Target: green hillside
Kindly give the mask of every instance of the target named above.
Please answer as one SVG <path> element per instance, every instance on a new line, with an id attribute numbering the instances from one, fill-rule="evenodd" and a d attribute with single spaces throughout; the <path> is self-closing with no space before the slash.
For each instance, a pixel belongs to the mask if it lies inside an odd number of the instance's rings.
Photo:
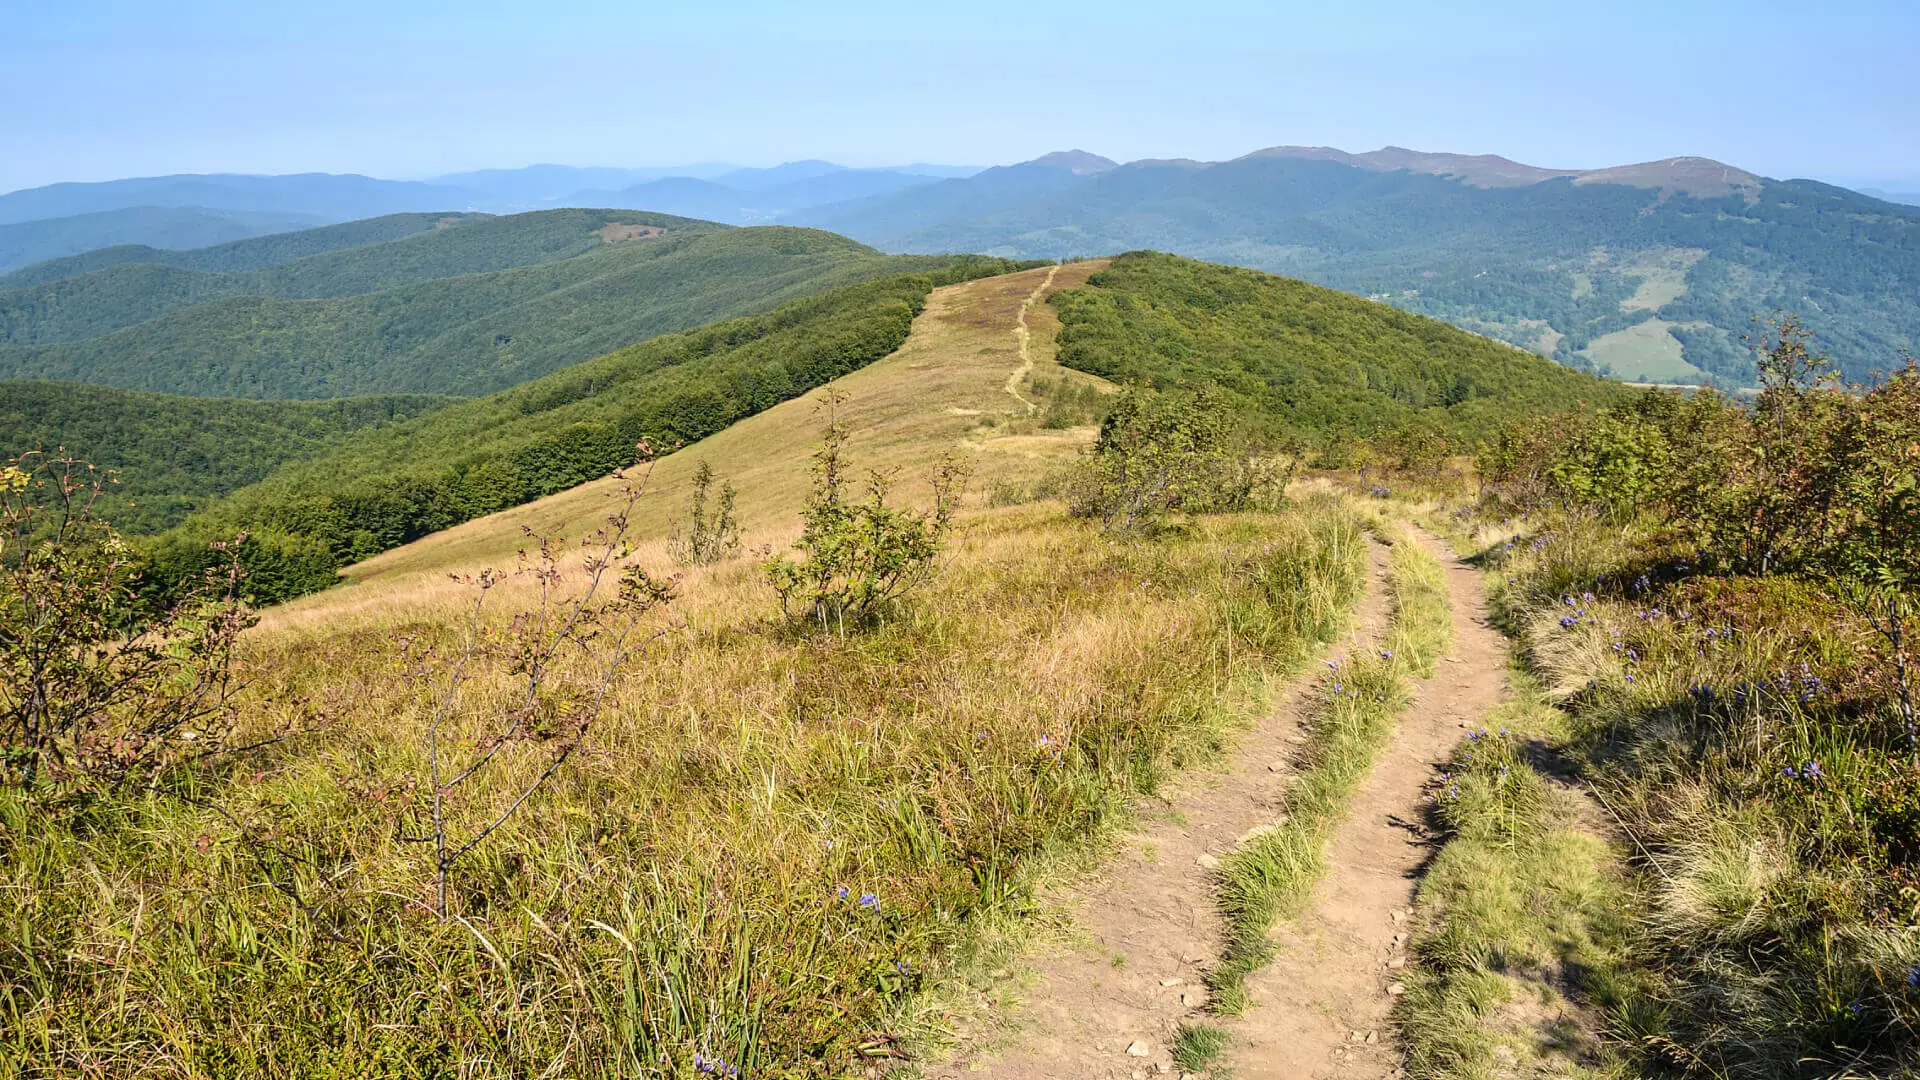
<path id="1" fill-rule="evenodd" d="M 67 257 L 50 259 L 0 277 L 0 293 L 48 282 L 62 280 L 129 263 L 147 263 L 220 273 L 238 273 L 275 265 L 318 254 L 392 241 L 472 219 L 479 215 L 420 213 L 393 215 L 313 228 L 303 228 L 206 246 L 151 244 L 102 245 Z"/>
<path id="2" fill-rule="evenodd" d="M 1772 181 L 1694 158 L 1574 175 L 1497 160 L 1397 151 L 1358 156 L 1311 148 L 1277 148 L 1223 163 L 1141 161 L 1063 182 L 1011 184 L 987 175 L 792 215 L 893 251 L 973 250 L 1012 257 L 1062 258 L 1150 248 L 1298 277 L 1438 317 L 1574 365 L 1634 380 L 1747 384 L 1753 368 L 1743 343 L 1755 320 L 1783 310 L 1801 314 L 1836 361 L 1856 377 L 1920 347 L 1920 211 L 1811 181 Z"/>
<path id="3" fill-rule="evenodd" d="M 171 393 L 259 398 L 323 398 L 379 393 L 481 394 L 496 391 L 653 336 L 757 311 L 788 299 L 886 272 L 892 264 L 870 248 L 829 233 L 780 227 L 728 231 L 630 212 L 604 211 L 619 221 L 675 223 L 675 230 L 656 235 L 618 234 L 609 242 L 588 216 L 554 238 L 553 248 L 515 243 L 464 255 L 501 259 L 553 255 L 537 264 L 409 283 L 326 300 L 234 295 L 194 304 L 100 336 L 56 344 L 0 346 L 0 376 L 60 379 Z M 342 262 L 328 280 L 357 287 L 449 269 L 449 261 L 391 259 L 389 249 L 439 242 L 441 233 L 320 258 Z M 203 280 L 166 267 L 151 287 L 194 294 Z M 264 272 L 300 290 L 312 264 L 303 261 Z M 81 322 L 93 306 L 78 302 L 66 324 Z M 509 218 L 448 231 L 491 230 Z M 146 273 L 128 266 L 108 273 Z M 79 289 L 82 277 L 59 287 Z"/>
<path id="4" fill-rule="evenodd" d="M 452 405 L 408 422 L 356 432 L 326 453 L 285 467 L 193 517 L 158 544 L 154 574 L 163 583 L 196 573 L 208 539 L 245 530 L 256 534 L 246 550 L 256 596 L 270 601 L 327 586 L 341 566 L 463 521 L 575 486 L 631 462 L 636 442 L 645 438 L 662 447 L 691 442 L 887 355 L 903 342 L 928 293 L 936 286 L 1014 269 L 1005 261 L 972 257 L 866 260 L 846 270 L 884 266 L 915 269 L 797 300 L 765 313 L 649 340 L 485 398 Z M 759 230 L 720 234 L 737 239 Z M 783 232 L 804 239 L 819 234 Z"/>
<path id="5" fill-rule="evenodd" d="M 189 512 L 220 496 L 265 478 L 275 467 L 314 453 L 350 432 L 414 418 L 456 399 L 423 396 L 381 396 L 321 402 L 271 402 L 170 396 L 69 383 L 17 381 L 0 383 L 0 456 L 10 457 L 32 450 L 61 450 L 118 476 L 97 509 L 125 533 L 155 532 L 178 523 Z"/>
<path id="6" fill-rule="evenodd" d="M 1219 391 L 1249 425 L 1270 435 L 1317 441 L 1333 431 L 1369 436 L 1418 426 L 1473 440 L 1515 416 L 1616 400 L 1637 391 L 1545 362 L 1526 352 L 1387 305 L 1290 279 L 1152 252 L 1135 252 L 1118 257 L 1084 287 L 1052 297 L 1061 321 L 1058 362 L 1116 382 Z"/>
<path id="7" fill-rule="evenodd" d="M 0 292 L 13 287 L 6 272 L 111 247 L 187 249 L 223 244 L 244 238 L 304 229 L 320 222 L 320 218 L 300 213 L 213 210 L 202 207 L 131 206 L 116 209 L 0 224 Z"/>
<path id="8" fill-rule="evenodd" d="M 146 249 L 113 249 L 29 270 L 51 279 L 0 295 L 0 344 L 27 345 L 80 341 L 223 298 L 249 296 L 287 300 L 350 297 L 391 288 L 562 260 L 630 240 L 706 231 L 715 227 L 708 223 L 626 211 L 558 210 L 500 218 L 472 215 L 400 215 L 261 239 L 204 251 L 146 253 Z M 64 265 L 73 268 L 92 262 L 102 266 L 84 273 L 52 278 Z"/>

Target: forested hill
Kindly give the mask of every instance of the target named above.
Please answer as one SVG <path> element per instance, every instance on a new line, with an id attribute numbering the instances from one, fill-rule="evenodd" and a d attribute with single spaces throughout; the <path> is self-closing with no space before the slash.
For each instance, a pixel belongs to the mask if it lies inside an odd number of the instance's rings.
<path id="1" fill-rule="evenodd" d="M 340 567 L 440 529 L 594 479 L 632 461 L 635 444 L 644 438 L 663 448 L 694 441 L 887 355 L 902 344 L 928 293 L 938 285 L 1016 269 L 1004 261 L 971 257 L 930 257 L 858 264 L 917 269 L 835 289 L 755 315 L 642 342 L 489 397 L 454 404 L 412 420 L 355 432 L 319 456 L 293 463 L 202 512 L 156 543 L 152 575 L 158 583 L 193 579 L 207 558 L 207 540 L 250 532 L 243 552 L 256 598 L 277 600 L 330 585 Z"/>
<path id="2" fill-rule="evenodd" d="M 0 324 L 9 340 L 33 339 L 42 343 L 0 345 L 0 377 L 58 379 L 172 393 L 257 398 L 325 398 L 380 393 L 481 394 L 505 388 L 652 336 L 768 308 L 784 300 L 889 271 L 887 257 L 841 236 L 779 226 L 738 230 L 630 211 L 547 211 L 477 221 L 235 275 L 130 263 L 0 296 Z"/>
<path id="3" fill-rule="evenodd" d="M 1083 174 L 1025 166 L 792 215 L 786 220 L 833 229 L 890 251 L 971 250 L 1017 257 L 1059 258 L 1149 248 L 1280 273 L 1372 297 L 1520 345 L 1563 362 L 1633 380 L 1745 384 L 1753 378 L 1744 343 L 1756 320 L 1787 310 L 1805 318 L 1824 347 L 1854 376 L 1894 365 L 1902 351 L 1920 351 L 1920 210 L 1810 181 L 1773 181 L 1696 158 L 1576 174 L 1531 168 L 1501 159 L 1395 151 L 1353 156 L 1321 148 L 1278 148 L 1226 162 L 1143 161 Z"/>
<path id="4" fill-rule="evenodd" d="M 139 244 L 101 245 L 77 254 L 38 263 L 0 276 L 0 293 L 75 277 L 127 263 L 148 263 L 216 273 L 243 273 L 319 254 L 382 243 L 479 219 L 484 215 L 433 213 L 408 213 L 311 228 L 302 228 L 210 245 L 181 245 L 172 249 Z"/>
<path id="5" fill-rule="evenodd" d="M 119 258 L 113 250 L 57 262 L 53 268 L 99 260 L 100 268 L 0 293 L 0 344 L 29 345 L 79 341 L 225 297 L 248 296 L 289 300 L 351 297 L 390 288 L 560 261 L 620 243 L 705 232 L 718 227 L 709 223 L 625 211 L 561 210 L 503 218 L 479 216 L 403 215 L 270 237 L 203 251 L 165 252 L 160 259 Z"/>
<path id="6" fill-rule="evenodd" d="M 305 229 L 324 222 L 305 214 L 211 210 L 206 208 L 137 206 L 0 225 L 0 275 L 0 292 L 7 288 L 8 271 L 110 247 L 149 247 L 155 249 L 190 249 L 222 244 L 245 238 Z"/>
<path id="7" fill-rule="evenodd" d="M 1320 443 L 1336 432 L 1367 436 L 1424 428 L 1468 445 L 1514 417 L 1608 403 L 1643 391 L 1570 370 L 1519 349 L 1372 301 L 1294 280 L 1152 252 L 1132 252 L 1119 257 L 1082 287 L 1052 297 L 1060 318 L 1058 362 L 1122 384 L 1215 390 L 1245 423 L 1267 435 Z"/>
<path id="8" fill-rule="evenodd" d="M 277 467 L 335 445 L 346 433 L 411 419 L 459 399 L 419 395 L 396 395 L 313 402 L 281 402 L 171 396 L 72 383 L 16 381 L 0 383 L 0 461 L 29 451 L 62 452 L 114 475 L 95 510 L 123 532 L 138 534 L 162 531 L 217 497 L 263 479 Z"/>

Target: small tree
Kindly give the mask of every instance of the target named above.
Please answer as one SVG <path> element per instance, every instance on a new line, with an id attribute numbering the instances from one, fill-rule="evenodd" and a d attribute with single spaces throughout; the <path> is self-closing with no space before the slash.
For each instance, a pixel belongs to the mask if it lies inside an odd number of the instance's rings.
<path id="1" fill-rule="evenodd" d="M 238 634 L 255 620 L 236 595 L 242 575 L 229 545 L 216 545 L 223 559 L 195 588 L 163 610 L 145 610 L 137 591 L 140 561 L 115 530 L 92 515 L 106 481 L 92 466 L 71 458 L 32 453 L 0 466 L 0 780 L 30 792 L 84 797 L 146 782 L 171 766 L 231 749 L 231 661 Z"/>
<path id="2" fill-rule="evenodd" d="M 1256 487 L 1251 462 L 1234 455 L 1230 442 L 1231 428 L 1222 403 L 1211 394 L 1161 394 L 1137 388 L 1125 390 L 1101 426 L 1097 440 L 1075 476 L 1068 509 L 1074 516 L 1098 520 L 1109 532 L 1128 534 L 1154 531 L 1167 513 L 1178 510 L 1201 511 L 1240 508 Z"/>
<path id="3" fill-rule="evenodd" d="M 812 490 L 802 511 L 803 532 L 792 548 L 804 558 L 771 557 L 763 566 L 788 619 L 804 619 L 822 630 L 833 629 L 844 634 L 849 624 L 863 626 L 932 576 L 968 475 L 966 467 L 951 457 L 944 458 L 932 469 L 933 508 L 920 514 L 886 505 L 892 474 L 870 469 L 863 498 L 854 497 L 844 452 L 848 431 L 837 415 L 844 398 L 831 393 L 823 406 L 828 420 L 820 449 L 814 455 Z"/>
<path id="4" fill-rule="evenodd" d="M 669 631 L 645 629 L 648 616 L 674 599 L 674 583 L 653 578 L 642 568 L 628 562 L 632 509 L 646 492 L 647 474 L 621 488 L 622 503 L 601 528 L 583 540 L 580 587 L 571 591 L 562 564 L 565 541 L 525 529 L 535 549 L 518 573 L 532 577 L 538 591 L 532 609 L 516 613 L 499 633 L 488 632 L 483 619 L 489 594 L 513 576 L 489 570 L 461 579 L 477 590 L 460 650 L 444 659 L 445 679 L 426 736 L 428 763 L 424 830 L 400 840 L 432 846 L 434 913 L 444 921 L 449 915 L 450 882 L 457 864 L 506 824 L 575 755 L 606 706 L 618 673 L 642 648 Z M 505 770 L 504 753 L 540 753 L 545 759 L 533 779 L 522 783 L 503 809 L 460 836 L 449 816 L 452 797 L 464 786 Z M 515 683 L 506 708 L 473 710 L 461 691 L 478 664 L 489 660 L 504 667 Z M 428 650 L 410 656 L 412 670 L 421 674 L 434 655 Z M 449 753 L 455 739 L 473 748 L 460 759 Z M 651 451 L 645 442 L 639 444 L 641 463 L 651 462 Z"/>
<path id="5" fill-rule="evenodd" d="M 676 562 L 685 566 L 710 566 L 731 556 L 739 549 L 741 532 L 734 510 L 736 493 L 730 482 L 721 480 L 717 494 L 712 490 L 716 477 L 709 463 L 703 459 L 698 464 L 689 501 L 686 531 L 683 535 L 677 527 L 668 541 L 669 552 Z"/>

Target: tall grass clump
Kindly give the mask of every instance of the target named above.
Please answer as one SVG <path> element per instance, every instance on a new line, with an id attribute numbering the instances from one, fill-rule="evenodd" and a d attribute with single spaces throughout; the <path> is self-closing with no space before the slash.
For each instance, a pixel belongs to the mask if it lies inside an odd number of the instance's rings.
<path id="1" fill-rule="evenodd" d="M 1920 1068 L 1920 841 L 1911 613 L 1920 576 L 1920 371 L 1912 367 L 1867 386 L 1841 385 L 1790 319 L 1769 340 L 1759 363 L 1764 391 L 1749 409 L 1712 397 L 1649 397 L 1629 408 L 1556 419 L 1508 432 L 1481 457 L 1489 487 L 1461 528 L 1503 532 L 1487 553 L 1499 603 L 1529 664 L 1570 722 L 1570 750 L 1631 851 L 1637 914 L 1631 959 L 1641 989 L 1613 1010 L 1615 1038 L 1645 1066 L 1733 1078 L 1907 1075 Z"/>
<path id="2" fill-rule="evenodd" d="M 1246 978 L 1271 960 L 1275 951 L 1269 935 L 1275 922 L 1303 912 L 1324 869 L 1324 847 L 1410 700 L 1412 677 L 1428 677 L 1451 640 L 1451 608 L 1442 566 L 1403 533 L 1393 532 L 1395 540 L 1388 564 L 1393 611 L 1388 631 L 1373 651 L 1330 662 L 1309 725 L 1304 767 L 1286 791 L 1283 820 L 1225 859 L 1217 874 L 1217 898 L 1228 923 L 1221 961 L 1207 975 L 1214 1012 L 1234 1015 L 1247 1007 Z"/>
<path id="3" fill-rule="evenodd" d="M 1520 1074 L 1600 1078 L 1630 1075 L 1616 1045 L 1606 1042 L 1592 1017 L 1630 1007 L 1634 995 L 1626 960 L 1632 937 L 1630 892 L 1616 869 L 1609 843 L 1582 821 L 1578 796 L 1540 772 L 1567 735 L 1565 720 L 1520 673 L 1517 698 L 1473 728 L 1428 788 L 1430 816 L 1445 840 L 1418 887 L 1411 964 L 1402 978 L 1408 990 L 1395 1007 L 1411 1075 L 1452 1080 Z"/>
<path id="4" fill-rule="evenodd" d="M 470 666 L 459 695 L 471 723 L 441 724 L 445 682 L 420 678 L 398 644 L 458 651 L 474 616 L 470 594 L 449 582 L 319 619 L 274 618 L 242 638 L 235 663 L 239 715 L 270 730 L 308 704 L 329 722 L 234 763 L 181 774 L 196 804 L 141 788 L 68 823 L 14 789 L 0 790 L 0 1076 L 679 1077 L 707 1069 L 750 1076 L 827 1077 L 861 1073 L 938 1035 L 916 1018 L 922 995 L 951 977 L 974 928 L 1030 915 L 1042 866 L 1106 830 L 1117 812 L 1184 762 L 1212 755 L 1256 699 L 1253 690 L 1329 637 L 1361 581 L 1358 526 L 1328 505 L 1206 519 L 1150 544 L 1117 544 L 1043 506 L 973 517 L 908 603 L 856 634 L 794 634 L 754 559 L 728 559 L 683 578 L 673 605 L 678 627 L 612 675 L 585 739 L 568 724 L 600 686 L 587 649 Z M 488 754 L 499 731 L 477 721 L 511 715 L 526 693 L 528 664 L 547 670 L 538 706 L 483 770 L 448 792 L 430 782 L 435 725 L 442 755 Z M 499 581 L 480 610 L 479 641 L 512 653 L 517 622 L 539 611 L 540 580 L 529 574 Z M 486 838 L 446 869 L 447 903 L 439 906 L 434 858 L 408 839 L 434 818 L 436 789 L 448 836 Z M 577 554 L 556 558 L 545 580 L 560 601 L 584 595 L 592 569 Z"/>

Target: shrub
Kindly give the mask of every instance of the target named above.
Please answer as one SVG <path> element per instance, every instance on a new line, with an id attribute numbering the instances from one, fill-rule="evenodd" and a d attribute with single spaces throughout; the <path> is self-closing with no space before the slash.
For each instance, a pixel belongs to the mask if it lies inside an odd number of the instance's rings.
<path id="1" fill-rule="evenodd" d="M 1162 393 L 1136 387 L 1122 392 L 1103 422 L 1097 440 L 1075 476 L 1068 506 L 1073 516 L 1096 520 L 1109 532 L 1121 534 L 1151 533 L 1161 528 L 1167 513 L 1236 510 L 1279 501 L 1290 473 L 1272 466 L 1243 446 L 1237 447 L 1232 426 L 1219 399 L 1210 392 Z"/>
<path id="2" fill-rule="evenodd" d="M 865 626 L 932 575 L 968 475 L 964 466 L 950 457 L 942 460 L 932 470 L 933 508 L 922 514 L 887 506 L 890 473 L 869 470 L 865 499 L 854 498 L 844 450 L 849 431 L 836 415 L 845 398 L 829 393 L 824 406 L 828 421 L 821 446 L 814 456 L 812 491 L 802 511 L 803 531 L 793 548 L 805 558 L 774 556 L 763 566 L 787 617 L 844 633 L 849 625 Z"/>
<path id="3" fill-rule="evenodd" d="M 682 534 L 677 527 L 668 541 L 669 552 L 678 564 L 689 566 L 711 565 L 732 556 L 740 546 L 740 526 L 734 514 L 736 492 L 730 482 L 721 480 L 717 495 L 713 489 L 715 475 L 709 463 L 703 459 L 698 464 L 688 505 L 686 532 Z"/>
<path id="4" fill-rule="evenodd" d="M 144 610 L 137 599 L 138 561 L 116 531 L 91 515 L 105 485 L 91 465 L 35 453 L 10 461 L 0 475 L 0 780 L 34 794 L 87 796 L 148 780 L 167 767 L 227 750 L 231 728 L 229 667 L 237 635 L 254 620 L 235 595 L 242 579 L 230 545 L 218 545 L 219 565 L 170 606 L 158 611 Z"/>

